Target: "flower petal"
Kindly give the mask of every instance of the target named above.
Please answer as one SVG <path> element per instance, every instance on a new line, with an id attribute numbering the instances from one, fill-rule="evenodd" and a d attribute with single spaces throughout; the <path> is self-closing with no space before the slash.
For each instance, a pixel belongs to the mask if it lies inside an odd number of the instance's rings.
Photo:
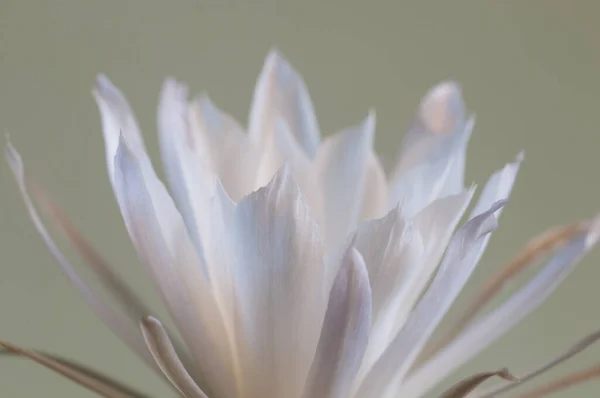
<path id="1" fill-rule="evenodd" d="M 198 251 L 202 255 L 201 237 L 202 233 L 198 219 L 202 214 L 211 193 L 210 189 L 212 180 L 214 176 L 210 169 L 208 148 L 201 143 L 201 136 L 193 133 L 189 118 L 186 87 L 172 79 L 167 79 L 163 85 L 160 97 L 157 125 L 158 124 L 161 155 L 166 176 L 178 208 L 181 213 L 189 234 L 193 241 Z"/>
<path id="2" fill-rule="evenodd" d="M 366 267 L 361 255 L 356 249 L 350 248 L 345 255 L 339 272 L 331 290 L 323 327 L 304 393 L 303 397 L 342 398 L 348 397 L 356 374 L 359 370 L 369 337 L 369 332 L 371 324 L 371 291 Z"/>
<path id="3" fill-rule="evenodd" d="M 363 197 L 362 201 L 361 220 L 365 220 L 376 219 L 384 216 L 387 210 L 388 194 L 388 185 L 385 173 L 382 165 L 379 159 L 375 153 L 371 151 L 368 158 L 364 180 L 365 182 Z"/>
<path id="4" fill-rule="evenodd" d="M 524 158 L 524 151 L 518 154 L 513 162 L 507 164 L 504 168 L 497 171 L 489 178 L 475 206 L 471 212 L 469 218 L 472 218 L 484 212 L 494 203 L 499 200 L 507 199 L 511 193 L 521 164 Z M 503 209 L 499 209 L 495 217 L 499 217 L 502 210 Z"/>
<path id="5" fill-rule="evenodd" d="M 218 175 L 225 189 L 234 201 L 238 201 L 252 191 L 255 171 L 258 162 L 256 151 L 249 138 L 244 132 L 241 126 L 230 116 L 219 110 L 205 94 L 191 103 L 189 113 L 191 132 L 194 136 L 196 149 L 205 160 L 212 172 Z"/>
<path id="6" fill-rule="evenodd" d="M 159 290 L 185 341 L 198 362 L 203 378 L 209 383 L 208 390 L 213 390 L 220 394 L 227 392 L 232 394 L 237 384 L 231 360 L 230 346 L 227 340 L 228 335 L 205 273 L 205 268 L 199 258 L 179 213 L 164 186 L 157 178 L 146 156 L 139 160 L 122 137 L 115 159 L 116 192 L 123 216 L 139 256 L 148 267 Z M 206 357 L 211 358 L 211 362 L 206 364 Z"/>
<path id="7" fill-rule="evenodd" d="M 443 379 L 452 371 L 473 357 L 519 322 L 541 304 L 558 286 L 569 274 L 577 263 L 597 242 L 600 231 L 600 218 L 597 218 L 585 232 L 577 235 L 552 257 L 544 268 L 523 288 L 509 298 L 505 303 L 470 326 L 457 338 L 421 367 L 411 376 L 407 379 L 401 390 L 404 394 L 419 396 Z"/>
<path id="8" fill-rule="evenodd" d="M 267 185 L 278 171 L 286 164 L 289 166 L 294 177 L 300 188 L 301 192 L 308 202 L 315 217 L 320 220 L 322 216 L 322 199 L 320 193 L 320 188 L 312 173 L 312 165 L 310 160 L 295 140 L 286 122 L 281 118 L 278 117 L 275 130 L 263 148 L 256 176 L 256 181 L 254 185 L 254 189 L 258 189 Z"/>
<path id="9" fill-rule="evenodd" d="M 320 139 L 319 127 L 308 91 L 300 75 L 280 54 L 273 50 L 267 56 L 255 89 L 249 119 L 249 133 L 254 142 L 260 145 L 264 144 L 277 127 L 277 118 L 282 117 L 291 129 L 297 141 L 311 160 L 315 157 Z"/>
<path id="10" fill-rule="evenodd" d="M 408 292 L 412 280 L 420 268 L 424 251 L 422 238 L 420 232 L 408 221 L 401 215 L 401 209 L 393 209 L 384 219 L 370 221 L 361 225 L 356 235 L 354 245 L 363 256 L 366 263 L 373 295 L 372 325 L 370 335 L 369 342 L 357 380 L 360 380 L 387 347 L 392 338 L 397 314 Z"/>
<path id="11" fill-rule="evenodd" d="M 397 392 L 403 379 L 431 335 L 451 305 L 462 289 L 478 262 L 481 255 L 480 249 L 484 238 L 496 227 L 496 220 L 493 213 L 504 203 L 500 202 L 495 205 L 486 212 L 469 221 L 457 231 L 451 242 L 438 272 L 424 296 L 417 305 L 404 326 L 381 357 L 375 364 L 361 385 L 358 391 L 358 396 L 376 396 L 385 398 L 393 396 L 398 396 Z"/>
<path id="12" fill-rule="evenodd" d="M 93 91 L 93 94 L 99 108 L 100 112 L 105 143 L 107 168 L 110 181 L 114 188 L 114 155 L 119 144 L 120 135 L 123 134 L 130 143 L 135 147 L 145 151 L 143 140 L 139 127 L 130 106 L 120 90 L 104 75 L 98 75 Z"/>
<path id="13" fill-rule="evenodd" d="M 206 394 L 201 390 L 182 364 L 166 332 L 158 319 L 151 317 L 146 317 L 141 322 L 141 329 L 148 348 L 155 360 L 157 364 L 167 378 L 178 391 L 186 398 L 207 398 Z"/>
<path id="14" fill-rule="evenodd" d="M 395 336 L 406 321 L 410 313 L 423 293 L 432 276 L 438 268 L 440 261 L 457 226 L 472 198 L 475 190 L 473 186 L 471 189 L 456 195 L 451 195 L 444 198 L 438 199 L 422 210 L 414 218 L 413 223 L 421 236 L 423 247 L 422 261 L 415 275 L 410 279 L 408 289 L 397 311 L 395 325 L 391 337 Z"/>
<path id="15" fill-rule="evenodd" d="M 323 221 L 326 247 L 336 247 L 347 238 L 350 233 L 356 229 L 360 218 L 365 186 L 366 171 L 375 131 L 375 115 L 372 110 L 362 124 L 338 133 L 326 139 L 319 150 L 314 164 L 316 177 L 320 183 L 323 197 Z"/>
<path id="16" fill-rule="evenodd" d="M 464 173 L 466 149 L 474 123 L 474 119 L 465 120 L 465 110 L 460 89 L 456 83 L 446 82 L 433 88 L 423 99 L 415 122 L 404 141 L 403 148 L 391 179 L 389 207 L 393 207 L 400 201 L 407 215 L 411 217 L 434 200 L 445 196 L 458 193 L 464 190 Z"/>
<path id="17" fill-rule="evenodd" d="M 327 303 L 328 287 L 324 280 L 325 271 L 322 256 L 322 241 L 318 227 L 292 178 L 288 168 L 284 167 L 267 186 L 243 199 L 236 207 L 222 191 L 215 196 L 210 213 L 206 215 L 211 229 L 205 251 L 207 262 L 225 269 L 229 280 L 213 278 L 215 288 L 221 287 L 231 294 L 226 302 L 227 313 L 235 317 L 230 321 L 235 327 L 237 353 L 243 377 L 242 390 L 245 396 L 298 396 L 301 392 L 315 352 Z"/>

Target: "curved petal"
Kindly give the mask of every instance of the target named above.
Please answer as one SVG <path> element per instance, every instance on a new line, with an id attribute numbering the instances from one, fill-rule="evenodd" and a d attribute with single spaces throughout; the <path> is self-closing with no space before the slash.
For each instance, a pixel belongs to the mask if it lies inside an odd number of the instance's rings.
<path id="1" fill-rule="evenodd" d="M 273 50 L 267 56 L 255 88 L 249 119 L 249 132 L 251 139 L 262 146 L 277 127 L 277 118 L 282 117 L 291 129 L 298 143 L 304 150 L 310 159 L 315 158 L 320 139 L 319 127 L 308 91 L 300 75 L 280 54 Z"/>
<path id="2" fill-rule="evenodd" d="M 114 188 L 115 183 L 114 178 L 114 155 L 119 144 L 119 138 L 122 133 L 130 143 L 137 148 L 145 151 L 143 140 L 139 127 L 130 106 L 120 90 L 104 75 L 98 75 L 93 91 L 93 94 L 100 111 L 103 132 L 105 143 L 107 168 L 110 181 Z"/>
<path id="3" fill-rule="evenodd" d="M 457 296 L 475 268 L 481 256 L 480 249 L 484 239 L 496 226 L 495 211 L 504 204 L 500 201 L 486 212 L 469 221 L 459 229 L 449 245 L 447 252 L 438 272 L 431 285 L 410 316 L 406 323 L 387 349 L 373 367 L 361 385 L 358 391 L 358 396 L 376 396 L 384 398 L 395 396 L 406 374 L 435 329 Z"/>
<path id="4" fill-rule="evenodd" d="M 524 287 L 519 291 L 511 296 L 505 303 L 470 326 L 462 334 L 416 371 L 406 380 L 398 394 L 402 396 L 420 396 L 450 374 L 454 370 L 472 358 L 509 330 L 534 310 L 539 307 L 570 273 L 581 258 L 591 250 L 597 242 L 600 231 L 600 217 L 584 232 L 577 235 L 553 256 L 542 270 Z"/>
<path id="5" fill-rule="evenodd" d="M 138 159 L 122 137 L 115 159 L 116 192 L 127 227 L 140 257 L 149 268 L 157 287 L 189 348 L 196 358 L 201 372 L 201 376 L 208 384 L 207 390 L 214 391 L 219 395 L 226 393 L 233 394 L 237 384 L 237 379 L 233 368 L 228 335 L 205 273 L 205 268 L 199 258 L 179 213 L 162 183 L 159 181 L 147 159 Z M 209 364 L 205 361 L 206 357 L 212 358 Z"/>
<path id="6" fill-rule="evenodd" d="M 242 197 L 250 193 L 253 188 L 252 184 L 255 177 L 256 168 L 258 163 L 256 149 L 239 124 L 230 116 L 224 113 L 215 106 L 205 94 L 190 103 L 190 119 L 191 133 L 194 134 L 196 150 L 200 152 L 200 157 L 204 157 L 209 167 L 220 179 L 229 196 L 235 201 L 239 201 Z"/>
<path id="7" fill-rule="evenodd" d="M 148 348 L 155 360 L 157 364 L 165 376 L 182 395 L 187 398 L 208 398 L 192 378 L 180 360 L 167 333 L 159 320 L 150 316 L 141 320 L 141 328 L 144 339 Z"/>
<path id="8" fill-rule="evenodd" d="M 355 376 L 359 369 L 368 342 L 371 323 L 371 291 L 368 275 L 365 264 L 359 252 L 353 248 L 349 248 L 342 262 L 340 269 L 332 287 L 316 354 L 313 361 L 303 396 L 307 398 L 317 397 L 328 398 L 348 398 Z"/>
<path id="9" fill-rule="evenodd" d="M 368 116 L 362 124 L 338 133 L 326 139 L 320 148 L 314 163 L 316 177 L 321 186 L 323 205 L 323 221 L 326 247 L 336 247 L 347 238 L 350 233 L 356 229 L 360 218 L 365 186 L 365 176 L 375 130 L 375 114 L 371 111 Z"/>
<path id="10" fill-rule="evenodd" d="M 466 120 L 461 91 L 458 85 L 452 82 L 444 82 L 433 88 L 422 100 L 417 117 L 412 128 L 404 140 L 403 148 L 391 179 L 389 206 L 394 207 L 398 202 L 402 203 L 405 213 L 410 217 L 436 199 L 464 191 L 464 173 L 466 150 L 475 119 Z"/>

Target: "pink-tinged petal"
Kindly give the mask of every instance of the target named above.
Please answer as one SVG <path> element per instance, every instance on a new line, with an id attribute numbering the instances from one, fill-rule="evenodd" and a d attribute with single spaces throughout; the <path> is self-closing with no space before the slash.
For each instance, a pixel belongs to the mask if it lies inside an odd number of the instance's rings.
<path id="1" fill-rule="evenodd" d="M 278 118 L 282 117 L 290 128 L 295 138 L 310 159 L 315 157 L 320 140 L 319 128 L 311 100 L 306 86 L 298 72 L 280 54 L 273 50 L 267 56 L 255 88 L 249 119 L 249 133 L 254 142 L 261 146 L 267 142 L 270 136 L 277 128 Z"/>
<path id="2" fill-rule="evenodd" d="M 307 398 L 317 397 L 328 398 L 345 398 L 349 396 L 355 377 L 359 369 L 368 342 L 371 323 L 371 289 L 367 272 L 363 259 L 357 250 L 350 248 L 344 257 L 340 269 L 332 287 L 316 354 L 312 364 L 303 396 Z"/>
<path id="3" fill-rule="evenodd" d="M 600 231 L 600 217 L 597 217 L 590 225 L 587 230 L 575 236 L 561 249 L 557 251 L 554 255 L 532 280 L 524 287 L 509 298 L 499 307 L 473 323 L 459 336 L 435 356 L 419 368 L 406 380 L 398 394 L 402 396 L 420 396 L 438 383 L 463 364 L 472 358 L 525 318 L 529 314 L 540 306 L 571 272 L 577 264 L 597 243 Z"/>
<path id="4" fill-rule="evenodd" d="M 433 88 L 422 101 L 415 121 L 404 141 L 402 151 L 391 178 L 390 189 L 389 206 L 393 207 L 400 202 L 408 216 L 412 216 L 438 198 L 458 193 L 464 190 L 464 174 L 466 150 L 475 119 L 466 119 L 464 105 L 460 88 L 454 82 L 445 82 Z"/>
<path id="5" fill-rule="evenodd" d="M 157 177 L 147 157 L 139 159 L 122 136 L 115 158 L 115 171 L 116 193 L 127 228 L 140 258 L 148 267 L 157 287 L 189 348 L 197 360 L 201 373 L 201 378 L 208 383 L 208 390 L 214 391 L 218 394 L 235 393 L 237 381 L 231 360 L 231 348 L 227 338 L 228 334 L 206 275 L 206 268 L 199 258 L 195 247 L 187 232 L 182 219 L 166 189 Z M 205 362 L 207 357 L 212 359 L 209 363 Z"/>
<path id="6" fill-rule="evenodd" d="M 253 182 L 258 161 L 257 151 L 252 142 L 242 128 L 231 116 L 224 113 L 213 104 L 207 96 L 203 95 L 190 103 L 190 122 L 191 132 L 194 136 L 194 150 L 199 152 L 199 158 L 204 158 L 208 166 L 220 179 L 228 194 L 234 201 L 238 201 L 253 190 Z"/>
<path id="7" fill-rule="evenodd" d="M 365 185 L 365 178 L 375 130 L 375 113 L 371 111 L 362 124 L 345 130 L 327 138 L 319 149 L 314 166 L 315 177 L 320 183 L 322 195 L 322 205 L 325 242 L 327 247 L 337 247 L 357 228 L 361 214 Z"/>
<path id="8" fill-rule="evenodd" d="M 450 243 L 443 261 L 437 273 L 430 286 L 409 317 L 405 324 L 386 350 L 367 375 L 358 390 L 358 396 L 375 396 L 385 398 L 394 397 L 407 373 L 435 329 L 460 292 L 475 268 L 482 254 L 480 250 L 484 239 L 497 225 L 494 213 L 503 203 L 499 202 L 486 212 L 472 219 L 459 229 Z"/>

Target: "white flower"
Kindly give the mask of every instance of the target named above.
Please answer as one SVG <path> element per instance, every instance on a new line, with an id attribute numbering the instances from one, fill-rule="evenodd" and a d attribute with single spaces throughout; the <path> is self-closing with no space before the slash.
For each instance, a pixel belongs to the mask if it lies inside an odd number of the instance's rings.
<path id="1" fill-rule="evenodd" d="M 86 259 L 119 306 L 110 307 L 81 280 L 50 238 L 29 198 L 21 158 L 9 144 L 7 153 L 34 222 L 66 273 L 97 313 L 144 361 L 166 377 L 183 397 L 273 398 L 421 397 L 539 306 L 597 241 L 597 221 L 559 228 L 535 241 L 481 294 L 447 338 L 431 342 L 431 337 L 479 262 L 512 189 L 523 155 L 491 175 L 463 224 L 457 228 L 471 202 L 476 188 L 464 186 L 465 155 L 474 122 L 467 114 L 458 85 L 449 81 L 433 88 L 422 101 L 393 171 L 387 177 L 374 151 L 375 114 L 372 110 L 362 123 L 322 139 L 308 91 L 299 74 L 276 52 L 269 53 L 255 89 L 247 134 L 235 120 L 215 107 L 205 95 L 189 102 L 186 87 L 169 78 L 163 87 L 157 116 L 162 157 L 170 190 L 157 178 L 133 113 L 121 92 L 101 75 L 93 92 L 101 113 L 108 173 L 126 227 L 142 262 L 146 265 L 184 341 L 184 345 L 171 335 L 121 280 L 116 277 L 46 195 L 36 188 L 37 198 Z M 509 278 L 551 249 L 555 254 L 533 279 L 498 308 L 476 318 L 479 311 Z M 462 397 L 491 375 L 510 376 L 504 371 L 482 373 L 461 382 L 446 397 Z M 87 387 L 108 396 L 127 396 L 115 386 Z M 506 389 L 521 384 L 513 381 Z"/>

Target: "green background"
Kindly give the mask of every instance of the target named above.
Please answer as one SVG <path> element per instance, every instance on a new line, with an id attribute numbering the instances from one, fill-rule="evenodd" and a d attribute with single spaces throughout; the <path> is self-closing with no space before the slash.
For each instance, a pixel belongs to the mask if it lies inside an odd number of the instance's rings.
<path id="1" fill-rule="evenodd" d="M 84 1 L 80 0 L 32 1 L 3 0 L 0 4 L 0 130 L 9 132 L 26 163 L 83 230 L 130 281 L 152 299 L 151 290 L 126 236 L 105 172 L 99 117 L 90 93 L 95 74 L 105 72 L 127 95 L 140 121 L 153 158 L 158 161 L 155 118 L 158 90 L 165 76 L 172 75 L 189 83 L 193 91 L 207 90 L 215 102 L 245 124 L 255 79 L 269 48 L 277 47 L 304 76 L 313 99 L 323 132 L 329 133 L 362 120 L 370 106 L 377 108 L 377 150 L 387 161 L 392 160 L 421 96 L 437 81 L 452 78 L 462 83 L 469 108 L 477 113 L 476 131 L 469 148 L 467 180 L 482 183 L 491 172 L 513 158 L 522 147 L 527 155 L 514 193 L 488 251 L 460 303 L 477 284 L 508 259 L 529 238 L 545 227 L 593 215 L 600 207 L 599 173 L 600 55 L 598 18 L 600 5 L 597 1 L 370 1 L 312 0 L 285 2 L 272 0 L 152 1 Z M 60 273 L 28 219 L 7 166 L 0 167 L 0 338 L 19 344 L 44 349 L 83 361 L 163 397 L 169 391 L 146 370 L 90 311 Z M 453 377 L 506 365 L 518 374 L 566 347 L 572 341 L 600 325 L 598 287 L 600 250 L 596 250 L 539 310 Z M 0 397 L 86 397 L 94 395 L 27 361 L 2 359 L 0 363 Z M 600 349 L 592 349 L 549 376 L 553 376 L 594 364 Z M 598 381 L 557 396 L 596 397 L 600 389 Z"/>

